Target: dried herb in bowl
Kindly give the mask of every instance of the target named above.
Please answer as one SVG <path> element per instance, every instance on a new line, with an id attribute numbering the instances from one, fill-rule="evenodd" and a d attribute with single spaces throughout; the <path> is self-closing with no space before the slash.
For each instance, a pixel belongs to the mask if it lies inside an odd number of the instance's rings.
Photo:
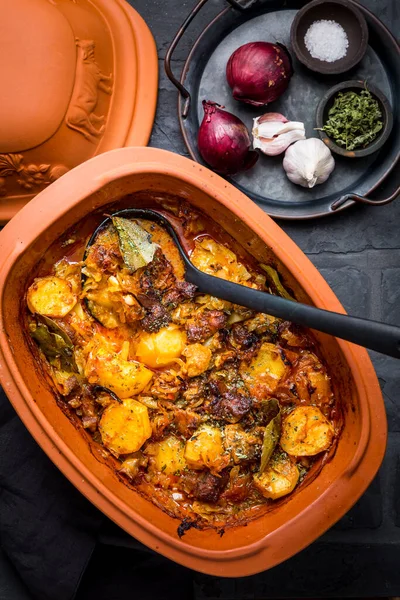
<path id="1" fill-rule="evenodd" d="M 324 126 L 321 130 L 334 140 L 337 145 L 343 147 L 347 150 L 354 150 L 368 146 L 377 136 L 383 127 L 383 116 L 378 102 L 366 88 L 359 93 L 352 91 L 338 93 L 331 108 L 328 113 L 328 119 Z"/>

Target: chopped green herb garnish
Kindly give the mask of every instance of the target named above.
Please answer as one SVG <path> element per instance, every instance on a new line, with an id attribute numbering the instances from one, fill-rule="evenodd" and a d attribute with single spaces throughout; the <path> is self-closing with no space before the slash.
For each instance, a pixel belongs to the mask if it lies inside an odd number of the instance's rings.
<path id="1" fill-rule="evenodd" d="M 352 91 L 338 93 L 331 108 L 328 113 L 329 117 L 322 130 L 334 140 L 336 144 L 350 151 L 368 146 L 377 136 L 383 127 L 382 113 L 378 102 L 366 88 L 359 93 Z"/>

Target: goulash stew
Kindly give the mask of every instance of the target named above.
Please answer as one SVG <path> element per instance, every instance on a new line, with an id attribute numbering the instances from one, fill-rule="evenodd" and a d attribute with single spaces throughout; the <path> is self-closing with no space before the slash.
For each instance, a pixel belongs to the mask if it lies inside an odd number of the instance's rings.
<path id="1" fill-rule="evenodd" d="M 89 235 L 78 234 L 62 242 L 64 257 L 51 265 L 47 262 L 26 292 L 28 328 L 33 349 L 44 373 L 49 375 L 60 407 L 108 458 L 119 477 L 167 513 L 181 520 L 179 535 L 191 526 L 222 528 L 256 518 L 311 477 L 333 448 L 340 429 L 337 407 L 328 371 L 319 354 L 312 334 L 292 324 L 201 293 L 184 279 L 184 266 L 173 240 L 159 224 L 116 216 L 87 246 Z M 206 273 L 247 286 L 292 298 L 273 265 L 257 264 L 253 257 L 237 251 L 238 245 L 215 223 L 181 202 L 173 212 L 193 264 Z"/>

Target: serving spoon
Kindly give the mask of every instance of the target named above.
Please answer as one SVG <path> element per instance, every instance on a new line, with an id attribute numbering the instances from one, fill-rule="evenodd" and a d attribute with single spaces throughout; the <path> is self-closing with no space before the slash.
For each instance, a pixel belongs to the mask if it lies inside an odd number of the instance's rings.
<path id="1" fill-rule="evenodd" d="M 163 215 L 151 209 L 130 208 L 117 211 L 103 221 L 94 232 L 88 242 L 87 248 L 93 244 L 100 231 L 111 222 L 113 217 L 144 219 L 156 222 L 165 228 L 174 240 L 185 266 L 185 279 L 196 286 L 200 292 L 249 308 L 258 312 L 281 318 L 334 336 L 392 357 L 400 358 L 400 327 L 383 323 L 324 310 L 241 285 L 205 273 L 196 268 L 190 260 L 183 247 L 175 229 L 170 221 Z"/>

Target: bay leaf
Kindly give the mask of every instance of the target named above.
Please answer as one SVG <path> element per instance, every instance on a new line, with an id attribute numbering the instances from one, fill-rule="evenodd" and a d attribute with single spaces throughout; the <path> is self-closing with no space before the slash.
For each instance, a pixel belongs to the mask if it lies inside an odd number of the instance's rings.
<path id="1" fill-rule="evenodd" d="M 31 336 L 36 342 L 50 363 L 56 359 L 59 359 L 62 370 L 73 372 L 79 372 L 75 361 L 73 344 L 67 333 L 60 328 L 56 322 L 49 318 L 42 315 L 35 315 L 36 321 L 36 327 L 30 331 Z"/>
<path id="2" fill-rule="evenodd" d="M 150 234 L 143 229 L 136 221 L 118 217 L 113 217 L 112 221 L 118 233 L 120 250 L 125 264 L 132 273 L 140 268 L 145 266 L 153 260 L 157 245 L 152 242 Z"/>
<path id="3" fill-rule="evenodd" d="M 281 413 L 279 403 L 276 399 L 271 399 L 268 403 L 270 406 L 270 419 L 265 428 L 262 449 L 260 465 L 260 474 L 264 472 L 275 449 L 280 437 L 281 431 Z"/>
<path id="4" fill-rule="evenodd" d="M 260 266 L 265 271 L 275 287 L 278 294 L 282 297 L 290 300 L 295 301 L 295 300 L 287 291 L 284 287 L 281 282 L 277 271 L 273 267 L 261 263 Z"/>

